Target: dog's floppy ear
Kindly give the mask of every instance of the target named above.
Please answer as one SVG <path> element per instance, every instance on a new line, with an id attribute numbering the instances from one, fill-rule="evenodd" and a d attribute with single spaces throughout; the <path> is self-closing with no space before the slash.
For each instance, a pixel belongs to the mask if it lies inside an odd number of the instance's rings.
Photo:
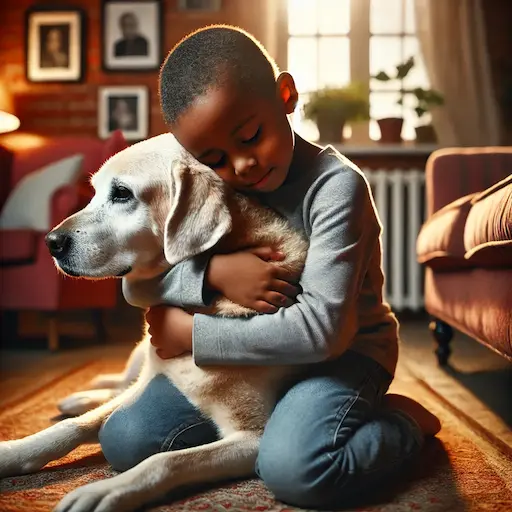
<path id="1" fill-rule="evenodd" d="M 210 170 L 197 165 L 180 162 L 175 162 L 171 167 L 170 204 L 170 210 L 165 221 L 164 238 L 164 253 L 167 261 L 173 265 L 210 249 L 225 235 L 231 230 L 232 224 L 231 214 L 226 204 L 225 191 L 222 180 Z"/>

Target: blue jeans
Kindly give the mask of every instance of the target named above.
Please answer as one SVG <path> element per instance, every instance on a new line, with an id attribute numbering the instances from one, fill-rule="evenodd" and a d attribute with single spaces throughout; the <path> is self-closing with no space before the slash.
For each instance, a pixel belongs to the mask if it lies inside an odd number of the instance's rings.
<path id="1" fill-rule="evenodd" d="M 380 408 L 380 403 L 393 378 L 374 360 L 348 350 L 343 356 L 336 360 L 314 366 L 304 379 L 297 382 L 282 395 L 273 412 L 262 437 L 255 471 L 279 500 L 301 507 L 320 508 L 336 507 L 389 478 L 405 466 L 420 450 L 424 437 L 415 421 L 402 412 Z M 166 378 L 160 375 L 153 379 L 138 400 L 128 406 L 117 409 L 104 424 L 99 435 L 101 445 L 106 458 L 115 469 L 122 471 L 132 467 L 154 453 L 191 447 L 217 440 L 217 432 L 212 422 L 202 416 Z"/>

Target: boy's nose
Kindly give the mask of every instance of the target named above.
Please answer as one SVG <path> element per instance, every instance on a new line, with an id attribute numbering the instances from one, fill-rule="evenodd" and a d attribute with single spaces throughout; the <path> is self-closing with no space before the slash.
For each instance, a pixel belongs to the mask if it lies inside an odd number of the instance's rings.
<path id="1" fill-rule="evenodd" d="M 236 175 L 242 177 L 246 176 L 257 164 L 257 160 L 253 157 L 240 157 L 235 160 L 234 165 Z"/>

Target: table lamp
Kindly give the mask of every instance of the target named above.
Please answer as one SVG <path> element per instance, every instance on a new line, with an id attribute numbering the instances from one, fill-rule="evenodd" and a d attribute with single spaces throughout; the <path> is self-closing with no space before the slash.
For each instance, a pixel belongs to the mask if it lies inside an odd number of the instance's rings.
<path id="1" fill-rule="evenodd" d="M 14 131 L 18 129 L 20 125 L 20 120 L 13 114 L 14 110 L 12 101 L 11 96 L 8 91 L 4 84 L 5 83 L 0 82 L 0 134 Z"/>

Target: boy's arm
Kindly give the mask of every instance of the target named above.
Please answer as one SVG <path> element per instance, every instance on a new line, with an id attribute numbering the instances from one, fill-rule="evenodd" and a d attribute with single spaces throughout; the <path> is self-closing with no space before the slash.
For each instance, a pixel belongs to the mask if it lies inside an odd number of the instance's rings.
<path id="1" fill-rule="evenodd" d="M 177 264 L 169 271 L 150 280 L 133 281 L 123 280 L 123 293 L 127 301 L 134 306 L 147 307 L 163 304 L 184 308 L 190 308 L 207 306 L 212 299 L 205 286 L 205 279 L 206 271 L 211 255 L 203 254 Z"/>
<path id="2" fill-rule="evenodd" d="M 301 280 L 303 291 L 297 303 L 274 314 L 257 316 L 247 319 L 226 319 L 198 314 L 194 315 L 193 351 L 197 365 L 220 364 L 300 364 L 317 362 L 327 359 L 331 352 L 330 343 L 335 340 L 346 348 L 357 330 L 357 302 L 364 277 L 380 233 L 380 226 L 375 214 L 367 182 L 362 175 L 350 168 L 322 175 L 309 191 L 305 201 L 306 228 L 311 230 L 310 243 L 304 271 Z"/>

